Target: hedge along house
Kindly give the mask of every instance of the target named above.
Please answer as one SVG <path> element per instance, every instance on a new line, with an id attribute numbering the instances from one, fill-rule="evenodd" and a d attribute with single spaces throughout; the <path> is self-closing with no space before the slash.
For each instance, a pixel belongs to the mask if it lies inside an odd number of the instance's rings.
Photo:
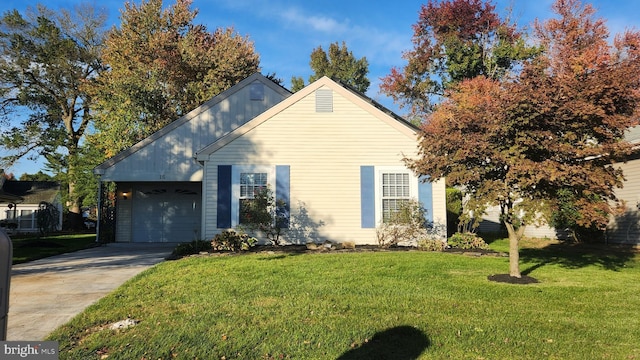
<path id="1" fill-rule="evenodd" d="M 285 203 L 287 218 L 284 240 L 290 243 L 333 241 L 372 244 L 376 243 L 375 228 L 382 220 L 384 212 L 393 211 L 400 202 L 412 198 L 420 200 L 426 209 L 429 222 L 446 224 L 445 181 L 422 182 L 404 165 L 403 158 L 417 156 L 418 129 L 358 92 L 324 77 L 292 95 L 257 73 L 209 102 L 226 101 L 244 109 L 255 98 L 266 98 L 271 91 L 281 99 L 275 102 L 264 101 L 264 110 L 256 116 L 235 115 L 232 120 L 237 122 L 230 126 L 213 111 L 196 110 L 203 123 L 214 122 L 217 127 L 227 126 L 213 136 L 205 136 L 195 144 L 191 137 L 201 136 L 199 131 L 169 138 L 171 132 L 164 129 L 125 154 L 121 154 L 96 168 L 97 173 L 103 172 L 102 180 L 118 182 L 118 195 L 116 241 L 189 241 L 195 238 L 209 239 L 224 230 L 240 225 L 240 205 L 246 199 L 250 199 L 258 188 L 269 187 L 277 199 Z M 121 171 L 121 163 L 138 154 L 133 161 L 148 162 L 157 157 L 151 152 L 164 150 L 153 143 L 171 144 L 172 153 L 183 155 L 175 160 L 190 171 L 171 191 L 167 187 L 168 178 L 149 177 L 129 178 L 122 176 L 136 170 L 134 162 Z M 177 203 L 171 212 L 163 211 L 167 206 L 159 205 L 187 184 L 193 189 L 192 202 Z M 178 119 L 184 124 L 168 125 L 176 131 L 190 122 Z M 157 235 L 161 223 L 169 236 Z M 184 228 L 177 237 L 174 228 Z M 264 90 L 258 90 L 258 82 Z"/>

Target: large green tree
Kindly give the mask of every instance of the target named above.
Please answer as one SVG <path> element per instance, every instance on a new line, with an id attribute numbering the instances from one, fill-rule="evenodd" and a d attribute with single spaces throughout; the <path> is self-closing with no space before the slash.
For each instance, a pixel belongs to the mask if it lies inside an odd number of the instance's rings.
<path id="1" fill-rule="evenodd" d="M 98 85 L 94 90 L 97 101 L 96 144 L 102 147 L 106 155 L 110 156 L 144 138 L 226 89 L 259 70 L 259 58 L 250 39 L 238 35 L 230 28 L 209 32 L 204 25 L 193 24 L 197 11 L 191 9 L 191 0 L 178 0 L 171 6 L 163 8 L 162 0 L 143 0 L 139 6 L 127 1 L 121 15 L 121 25 L 111 29 L 105 42 L 104 59 L 110 70 L 100 76 Z"/>
<path id="2" fill-rule="evenodd" d="M 625 130 L 637 123 L 640 96 L 640 32 L 630 31 L 617 36 L 611 41 L 604 21 L 596 17 L 594 9 L 575 0 L 556 0 L 553 9 L 558 17 L 536 25 L 536 38 L 544 50 L 540 56 L 525 64 L 520 74 L 512 80 L 499 81 L 483 75 L 461 82 L 448 92 L 446 101 L 440 104 L 424 126 L 419 148 L 420 158 L 408 162 L 418 174 L 429 174 L 433 179 L 445 177 L 450 184 L 463 187 L 469 196 L 468 209 L 482 212 L 487 206 L 494 205 L 501 207 L 510 242 L 510 276 L 520 277 L 519 260 L 519 242 L 526 226 L 542 219 L 549 220 L 568 196 L 578 215 L 573 219 L 578 225 L 603 229 L 619 204 L 613 191 L 623 183 L 622 170 L 613 162 L 629 152 L 631 146 L 623 140 Z"/>
<path id="3" fill-rule="evenodd" d="M 2 157 L 2 161 L 9 164 L 25 156 L 47 156 L 59 154 L 67 165 L 65 177 L 68 178 L 69 212 L 72 226 L 81 223 L 80 205 L 83 197 L 76 190 L 77 164 L 83 139 L 92 120 L 92 98 L 86 90 L 104 68 L 101 61 L 105 15 L 88 5 L 79 5 L 74 11 L 62 10 L 55 12 L 40 5 L 35 8 L 29 8 L 24 15 L 16 10 L 6 12 L 0 20 L 0 107 L 3 125 L 0 141 L 9 154 Z"/>
<path id="4" fill-rule="evenodd" d="M 354 56 L 353 52 L 348 49 L 344 41 L 341 46 L 338 42 L 330 44 L 328 49 L 328 53 L 320 46 L 312 51 L 310 58 L 310 67 L 314 72 L 308 79 L 309 83 L 315 81 L 323 76 L 327 76 L 341 81 L 351 86 L 363 94 L 369 89 L 370 81 L 367 76 L 369 71 L 366 56 L 358 59 Z M 304 81 L 301 77 L 292 77 L 292 91 L 297 91 L 301 89 L 305 86 Z"/>
<path id="5" fill-rule="evenodd" d="M 417 23 L 413 25 L 413 48 L 402 55 L 407 62 L 404 67 L 391 69 L 391 73 L 382 79 L 381 91 L 391 97 L 402 108 L 408 108 L 411 116 L 420 119 L 429 114 L 444 95 L 445 91 L 465 79 L 469 79 L 481 75 L 493 79 L 498 79 L 502 77 L 523 60 L 530 58 L 537 53 L 538 49 L 527 45 L 522 32 L 507 18 L 501 19 L 490 0 L 429 0 L 426 4 L 421 6 Z"/>

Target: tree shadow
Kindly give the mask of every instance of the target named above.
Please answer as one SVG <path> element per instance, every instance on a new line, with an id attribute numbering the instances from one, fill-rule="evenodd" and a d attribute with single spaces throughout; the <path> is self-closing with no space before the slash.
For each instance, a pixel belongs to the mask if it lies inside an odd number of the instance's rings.
<path id="1" fill-rule="evenodd" d="M 367 342 L 356 348 L 349 350 L 336 359 L 341 360 L 378 359 L 382 360 L 387 359 L 402 360 L 417 359 L 423 351 L 430 346 L 430 340 L 427 335 L 414 327 L 405 325 L 391 328 L 385 330 L 377 333 Z"/>
<path id="2" fill-rule="evenodd" d="M 520 258 L 523 262 L 536 263 L 522 272 L 523 275 L 527 275 L 545 265 L 559 265 L 565 268 L 572 269 L 577 269 L 589 266 L 598 266 L 606 270 L 615 271 L 619 271 L 629 263 L 633 261 L 638 252 L 629 246 L 580 243 L 564 243 L 551 244 L 541 248 L 520 249 Z"/>
<path id="3" fill-rule="evenodd" d="M 298 244 L 306 244 L 307 242 L 320 243 L 323 241 L 319 229 L 325 225 L 325 221 L 321 220 L 315 221 L 310 215 L 305 203 L 301 201 L 298 201 L 298 212 L 291 211 L 290 225 L 287 234 L 288 239 L 293 243 Z"/>

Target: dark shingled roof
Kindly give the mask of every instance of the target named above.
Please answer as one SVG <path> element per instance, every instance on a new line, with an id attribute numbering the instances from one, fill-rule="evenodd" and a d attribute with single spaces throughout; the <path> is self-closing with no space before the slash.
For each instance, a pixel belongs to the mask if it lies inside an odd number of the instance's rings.
<path id="1" fill-rule="evenodd" d="M 53 203 L 58 195 L 60 190 L 60 186 L 58 182 L 38 181 L 7 181 L 2 184 L 2 188 L 0 188 L 0 202 L 12 202 L 34 204 L 38 204 L 43 201 Z"/>

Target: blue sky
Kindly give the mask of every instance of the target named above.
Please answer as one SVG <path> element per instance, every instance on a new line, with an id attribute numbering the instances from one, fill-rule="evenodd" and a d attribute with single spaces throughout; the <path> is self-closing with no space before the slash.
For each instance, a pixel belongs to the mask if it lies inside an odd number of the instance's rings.
<path id="1" fill-rule="evenodd" d="M 369 63 L 371 86 L 367 95 L 402 115 L 392 101 L 378 93 L 380 78 L 388 74 L 391 68 L 403 66 L 402 52 L 411 48 L 412 25 L 416 22 L 419 9 L 425 1 L 401 0 L 392 1 L 336 0 L 323 1 L 194 0 L 192 7 L 200 12 L 194 23 L 205 24 L 210 31 L 220 27 L 233 27 L 238 33 L 251 39 L 260 55 L 263 74 L 274 73 L 284 81 L 284 86 L 289 88 L 291 76 L 302 76 L 306 81 L 311 73 L 309 66 L 309 55 L 314 48 L 321 46 L 326 50 L 331 43 L 344 41 L 357 58 L 366 57 Z M 598 15 L 606 20 L 612 35 L 628 28 L 640 28 L 640 0 L 593 0 L 589 1 L 598 11 Z M 493 0 L 500 15 L 506 14 L 507 7 L 511 5 L 513 18 L 520 26 L 529 26 L 535 18 L 543 20 L 552 16 L 550 9 L 554 0 Z M 105 9 L 109 16 L 109 25 L 118 25 L 120 12 L 124 7 L 124 0 L 103 0 L 90 2 Z M 5 171 L 12 172 L 18 177 L 23 173 L 34 173 L 41 169 L 41 163 L 24 159 Z M 22 12 L 29 6 L 36 6 L 37 1 L 3 0 L 0 4 L 0 12 L 16 9 Z M 39 2 L 52 9 L 71 8 L 82 1 L 70 0 L 46 0 Z M 165 4 L 174 3 L 165 0 Z"/>

